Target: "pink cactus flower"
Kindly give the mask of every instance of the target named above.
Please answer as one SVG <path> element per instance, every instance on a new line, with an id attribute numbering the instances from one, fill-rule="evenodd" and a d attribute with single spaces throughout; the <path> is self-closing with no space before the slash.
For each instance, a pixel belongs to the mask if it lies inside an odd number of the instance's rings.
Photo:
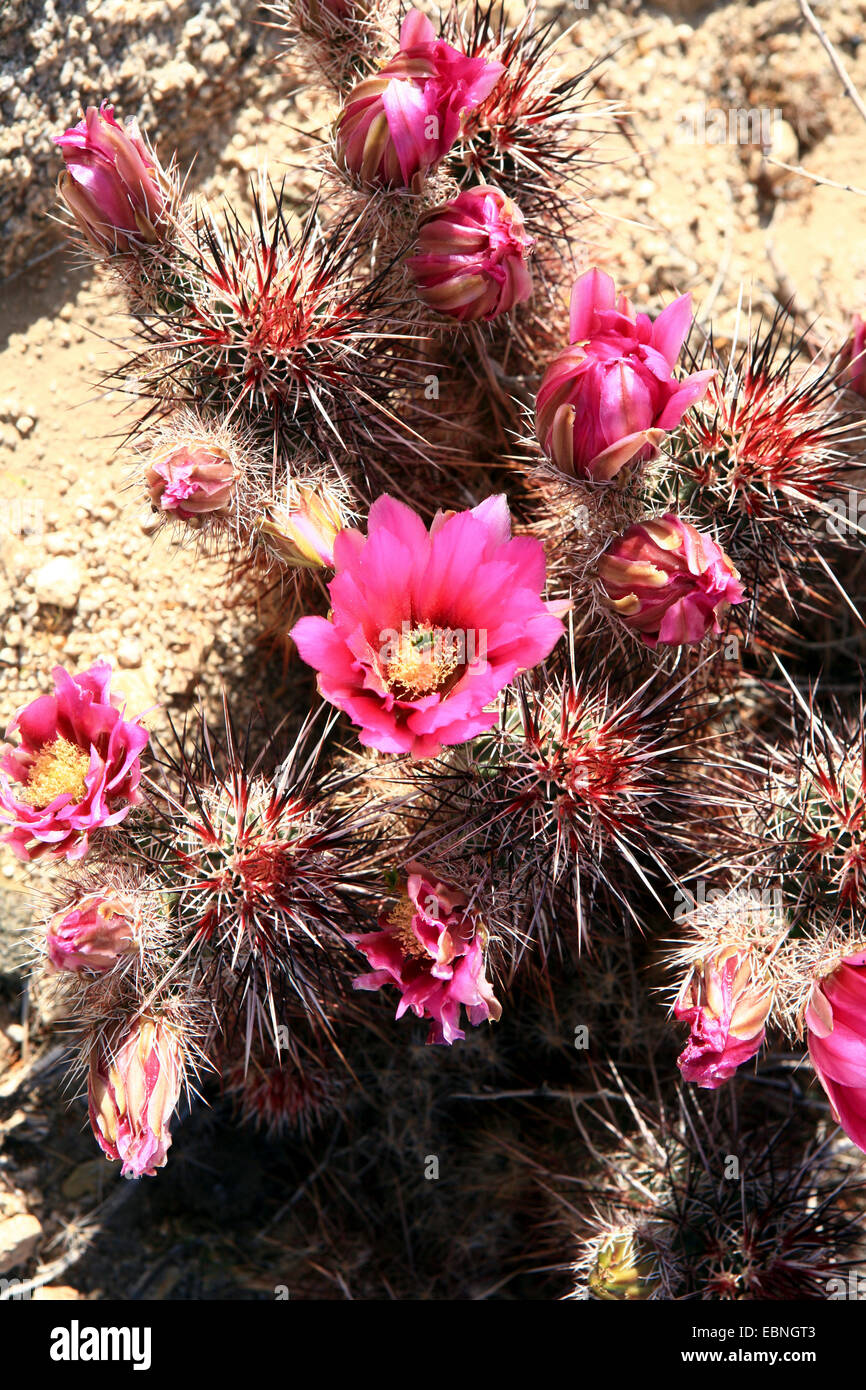
<path id="1" fill-rule="evenodd" d="M 164 1021 L 145 1015 L 133 1023 L 112 1053 L 98 1044 L 92 1053 L 88 1083 L 89 1116 L 95 1138 L 108 1158 L 122 1161 L 121 1175 L 127 1177 L 154 1176 L 157 1169 L 165 1165 L 171 1141 L 169 1122 L 179 1100 L 183 1074 L 178 1043 L 173 1031 Z"/>
<path id="2" fill-rule="evenodd" d="M 855 314 L 853 320 L 852 333 L 843 350 L 843 360 L 844 364 L 843 379 L 848 388 L 862 397 L 866 397 L 866 320 Z"/>
<path id="3" fill-rule="evenodd" d="M 839 1122 L 847 1136 L 866 1153 L 866 950 L 846 956 L 837 968 L 813 986 L 805 1016 L 811 1061 Z"/>
<path id="4" fill-rule="evenodd" d="M 428 531 L 420 517 L 405 504 L 383 495 L 370 509 L 367 538 L 352 528 L 341 532 L 334 543 L 335 577 L 329 583 L 332 617 L 305 616 L 290 632 L 303 659 L 319 672 L 319 689 L 324 698 L 346 712 L 361 731 L 361 743 L 381 751 L 427 759 L 494 726 L 498 714 L 487 706 L 517 674 L 543 661 L 564 632 L 561 616 L 569 604 L 544 602 L 545 560 L 542 543 L 530 537 L 512 539 L 506 497 L 493 496 L 471 511 L 437 514 Z"/>
<path id="5" fill-rule="evenodd" d="M 47 943 L 50 968 L 55 971 L 89 971 L 100 972 L 110 969 L 121 957 L 136 949 L 135 905 L 117 897 L 95 893 L 84 896 L 52 917 L 47 929 Z"/>
<path id="6" fill-rule="evenodd" d="M 75 677 L 59 666 L 53 669 L 55 695 L 43 695 L 18 711 L 7 728 L 7 737 L 17 732 L 21 739 L 19 746 L 3 745 L 0 760 L 0 819 L 13 827 L 4 837 L 18 857 L 27 861 L 44 854 L 76 861 L 87 852 L 90 833 L 99 827 L 118 824 L 139 801 L 140 755 L 150 737 L 141 722 L 124 720 L 119 700 L 110 693 L 111 665 L 102 661 Z"/>
<path id="7" fill-rule="evenodd" d="M 225 511 L 232 497 L 236 480 L 235 471 L 228 452 L 216 445 L 180 444 L 147 469 L 146 480 L 152 505 L 157 509 L 175 514 L 178 518 L 195 523 L 206 514 Z"/>
<path id="8" fill-rule="evenodd" d="M 686 294 L 667 307 L 655 320 L 636 312 L 624 294 L 617 298 L 613 279 L 598 269 L 591 269 L 577 279 L 571 297 L 570 346 L 557 355 L 545 372 L 537 398 L 536 428 L 538 440 L 550 459 L 565 473 L 605 481 L 614 477 L 626 464 L 643 462 L 654 456 L 665 433 L 678 425 L 686 411 L 704 395 L 713 371 L 701 371 L 678 381 L 672 374 L 691 322 L 691 296 Z"/>
<path id="9" fill-rule="evenodd" d="M 414 177 L 437 164 L 451 149 L 459 133 L 461 112 L 484 102 L 504 69 L 502 63 L 469 57 L 437 37 L 432 23 L 417 10 L 411 10 L 402 22 L 398 54 L 375 75 L 362 80 L 349 95 L 338 122 L 336 136 L 338 156 L 347 169 L 363 182 L 398 187 L 411 187 Z"/>
<path id="10" fill-rule="evenodd" d="M 517 206 L 495 187 L 479 186 L 462 191 L 454 200 L 428 214 L 419 225 L 418 254 L 407 262 L 420 298 L 432 309 L 461 321 L 491 320 L 532 295 L 532 281 L 527 262 L 535 241 L 526 232 L 524 220 Z"/>
<path id="11" fill-rule="evenodd" d="M 650 647 L 687 645 L 701 641 L 708 632 L 720 633 L 719 615 L 744 600 L 744 592 L 733 564 L 714 541 L 671 513 L 632 525 L 608 547 L 599 561 L 598 572 L 606 602 L 625 624 Z"/>
<path id="12" fill-rule="evenodd" d="M 684 1079 L 707 1089 L 716 1089 L 731 1077 L 740 1065 L 752 1058 L 761 1047 L 765 1034 L 765 1024 L 773 1002 L 773 986 L 756 980 L 750 952 L 729 946 L 708 957 L 688 974 L 674 1007 L 675 1016 L 690 1025 L 690 1037 L 677 1061 Z"/>
<path id="13" fill-rule="evenodd" d="M 104 103 L 100 108 L 88 107 L 83 121 L 53 139 L 61 148 L 66 167 L 59 184 L 60 194 L 91 244 L 99 251 L 126 252 L 137 242 L 157 242 L 157 229 L 166 201 L 163 189 L 164 176 L 153 155 L 145 145 L 133 120 L 125 128 L 116 121 L 111 106 Z"/>
<path id="14" fill-rule="evenodd" d="M 470 1025 L 501 1018 L 501 1008 L 484 973 L 485 932 L 475 917 L 465 911 L 470 900 L 456 887 L 441 883 L 420 864 L 411 864 L 405 894 L 396 907 L 379 915 L 380 930 L 353 939 L 375 969 L 352 982 L 357 990 L 377 990 L 392 983 L 402 992 L 396 1015 L 399 1020 L 409 1009 L 418 1017 L 432 1019 L 427 1044 L 450 1044 L 466 1036 L 460 1028 L 461 1006 L 465 1006 Z"/>

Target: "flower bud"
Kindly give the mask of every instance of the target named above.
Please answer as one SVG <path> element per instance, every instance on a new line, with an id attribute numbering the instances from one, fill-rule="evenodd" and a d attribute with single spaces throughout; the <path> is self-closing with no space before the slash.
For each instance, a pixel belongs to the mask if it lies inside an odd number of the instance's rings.
<path id="1" fill-rule="evenodd" d="M 414 9 L 405 18 L 401 27 L 399 52 L 377 74 L 361 81 L 349 94 L 336 128 L 337 157 L 348 171 L 363 182 L 395 187 L 410 187 L 415 176 L 438 163 L 449 152 L 459 134 L 461 112 L 482 102 L 489 94 L 504 69 L 502 63 L 469 57 L 437 37 L 430 20 Z"/>
<path id="2" fill-rule="evenodd" d="M 407 262 L 420 298 L 432 309 L 461 321 L 491 320 L 531 296 L 532 282 L 527 262 L 535 241 L 527 233 L 522 215 L 514 203 L 495 187 L 479 186 L 461 192 L 454 200 L 430 212 L 420 224 L 417 255 Z"/>
<path id="3" fill-rule="evenodd" d="M 675 1017 L 690 1024 L 690 1038 L 677 1061 L 684 1079 L 707 1089 L 716 1089 L 733 1075 L 738 1067 L 756 1054 L 764 1039 L 766 1021 L 772 1007 L 774 992 L 772 983 L 756 981 L 752 952 L 733 946 L 725 946 L 693 968 L 687 976 L 674 1007 Z"/>
<path id="4" fill-rule="evenodd" d="M 598 572 L 606 602 L 622 621 L 650 647 L 660 645 L 681 646 L 701 641 L 708 632 L 720 633 L 719 615 L 745 598 L 737 570 L 719 546 L 710 538 L 672 514 L 634 524 L 609 545 L 599 561 Z"/>
<path id="5" fill-rule="evenodd" d="M 220 446 L 207 442 L 191 441 L 177 445 L 148 467 L 146 479 L 152 505 L 157 509 L 175 514 L 179 518 L 194 523 L 206 514 L 227 510 L 235 488 L 236 474 L 229 453 Z"/>
<path id="6" fill-rule="evenodd" d="M 654 457 L 665 434 L 679 424 L 685 412 L 704 395 L 713 371 L 700 371 L 678 381 L 672 374 L 692 320 L 690 295 L 685 295 L 666 308 L 654 321 L 635 310 L 625 295 L 617 295 L 613 279 L 595 268 L 578 277 L 571 296 L 570 346 L 557 355 L 546 370 L 537 396 L 536 433 L 544 452 L 562 472 L 606 482 L 628 464 L 635 465 Z"/>
<path id="7" fill-rule="evenodd" d="M 115 120 L 112 107 L 104 103 L 100 108 L 88 107 L 83 121 L 53 139 L 61 148 L 66 167 L 59 183 L 59 193 L 95 250 L 127 253 L 136 242 L 157 242 L 157 227 L 165 205 L 164 183 L 165 177 L 154 156 L 143 143 L 135 121 L 129 122 L 125 129 Z"/>
<path id="8" fill-rule="evenodd" d="M 120 957 L 135 949 L 135 907 L 117 896 L 90 894 L 52 916 L 47 929 L 47 942 L 50 967 L 54 970 L 80 971 L 84 970 L 103 971 L 111 968 Z"/>
<path id="9" fill-rule="evenodd" d="M 844 367 L 842 379 L 850 390 L 866 398 L 866 321 L 854 314 L 852 333 L 843 350 L 843 359 Z"/>
<path id="10" fill-rule="evenodd" d="M 299 484 L 291 501 L 286 507 L 272 507 L 260 524 L 261 529 L 271 540 L 280 557 L 290 566 L 302 568 L 334 568 L 333 548 L 336 537 L 346 524 L 336 499 L 326 487 L 317 489 Z"/>
<path id="11" fill-rule="evenodd" d="M 121 1038 L 117 1050 L 110 1054 L 99 1044 L 94 1049 L 91 1059 L 88 1087 L 89 1115 L 95 1138 L 108 1158 L 122 1161 L 122 1176 L 127 1177 L 154 1176 L 157 1169 L 164 1166 L 171 1143 L 169 1123 L 180 1096 L 182 1069 L 178 1042 L 171 1028 L 160 1019 L 145 1015 L 135 1021 Z"/>
<path id="12" fill-rule="evenodd" d="M 640 1250 L 636 1234 L 631 1230 L 611 1235 L 601 1246 L 588 1280 L 588 1290 L 593 1297 L 603 1301 L 631 1301 L 649 1297 L 651 1283 L 656 1272 L 654 1261 L 650 1255 Z"/>

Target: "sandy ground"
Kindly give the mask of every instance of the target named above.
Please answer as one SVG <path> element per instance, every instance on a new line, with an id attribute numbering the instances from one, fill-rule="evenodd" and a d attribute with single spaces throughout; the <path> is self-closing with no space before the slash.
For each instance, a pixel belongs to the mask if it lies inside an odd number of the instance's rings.
<path id="1" fill-rule="evenodd" d="M 707 9 L 595 3 L 577 16 L 565 50 L 568 62 L 583 65 L 607 53 L 597 98 L 620 106 L 624 120 L 599 145 L 589 248 L 653 313 L 675 293 L 692 290 L 699 318 L 730 327 L 739 297 L 765 313 L 793 290 L 805 321 L 814 316 L 820 335 L 838 339 L 854 309 L 866 310 L 866 196 L 818 184 L 770 165 L 756 145 L 717 142 L 716 111 L 769 111 L 776 157 L 840 184 L 866 185 L 862 154 L 866 129 L 815 35 L 806 28 L 796 0 L 769 0 L 759 5 L 725 4 Z M 126 323 L 103 275 L 59 250 L 0 285 L 0 467 L 0 720 L 46 687 L 54 662 L 80 668 L 103 656 L 117 662 L 119 688 L 159 731 L 201 694 L 212 703 L 221 686 L 280 678 L 261 656 L 256 611 L 229 605 L 225 564 L 156 540 L 123 441 L 131 400 L 98 389 L 99 378 L 123 361 Z M 26 1150 L 49 1122 L 26 1110 L 13 1127 L 25 1141 L 15 1152 L 15 1177 L 0 1168 L 0 1213 L 36 1217 L 38 1228 L 24 1264 L 28 1267 L 77 1216 L 105 1198 L 116 1179 L 81 1133 L 82 1114 L 75 1110 L 63 1122 L 72 1138 L 49 1202 Z M 277 175 L 293 162 L 298 140 L 289 126 L 317 127 L 326 115 L 307 94 L 292 102 L 293 74 L 277 66 L 266 68 L 257 100 L 238 111 L 202 192 L 241 198 L 247 177 L 263 158 Z M 0 848 L 0 966 L 7 984 L 0 1021 L 0 1068 L 22 1066 L 19 983 L 30 877 Z M 844 0 L 821 18 L 853 79 L 866 92 L 866 0 Z M 107 1291 L 108 1263 L 80 1276 L 81 1287 Z M 147 1291 L 146 1297 L 172 1296 L 180 1276 Z M 134 1192 L 124 1197 L 124 1211 L 157 1199 Z"/>

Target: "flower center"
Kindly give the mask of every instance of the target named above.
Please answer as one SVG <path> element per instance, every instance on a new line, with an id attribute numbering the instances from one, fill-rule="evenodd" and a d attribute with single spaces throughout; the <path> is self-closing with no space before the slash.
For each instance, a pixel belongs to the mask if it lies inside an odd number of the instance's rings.
<path id="1" fill-rule="evenodd" d="M 74 802 L 81 802 L 86 790 L 85 778 L 90 766 L 90 756 L 77 746 L 61 736 L 39 750 L 31 766 L 26 786 L 20 793 L 21 800 L 37 809 L 45 809 L 55 798 L 68 793 Z"/>
<path id="2" fill-rule="evenodd" d="M 387 919 L 390 928 L 405 956 L 424 958 L 428 956 L 428 952 L 419 939 L 413 925 L 413 920 L 418 910 L 407 894 L 404 894 L 389 914 Z"/>
<path id="3" fill-rule="evenodd" d="M 387 665 L 387 683 L 394 693 L 414 698 L 432 693 L 441 689 L 455 673 L 463 660 L 459 635 L 448 629 L 426 625 L 419 625 L 400 637 L 395 654 Z"/>

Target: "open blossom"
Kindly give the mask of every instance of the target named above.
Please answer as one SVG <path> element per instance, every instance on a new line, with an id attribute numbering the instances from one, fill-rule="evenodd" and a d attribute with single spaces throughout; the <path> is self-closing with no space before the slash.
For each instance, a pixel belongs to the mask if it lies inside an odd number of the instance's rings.
<path id="1" fill-rule="evenodd" d="M 852 1141 L 866 1153 L 866 950 L 846 956 L 837 967 L 813 987 L 805 1014 L 809 1051 L 813 1065 L 841 1126 Z"/>
<path id="2" fill-rule="evenodd" d="M 690 1037 L 677 1061 L 684 1079 L 709 1089 L 717 1088 L 731 1077 L 737 1068 L 757 1054 L 765 1035 L 765 1023 L 773 1003 L 773 986 L 756 979 L 751 952 L 727 945 L 694 967 L 686 979 L 674 1007 L 675 1016 L 690 1025 Z"/>
<path id="3" fill-rule="evenodd" d="M 145 1015 L 134 1022 L 112 1051 L 101 1045 L 95 1046 L 91 1059 L 88 1083 L 89 1114 L 94 1136 L 108 1158 L 122 1161 L 122 1177 L 152 1176 L 165 1164 L 171 1141 L 169 1123 L 180 1096 L 182 1073 L 178 1043 L 170 1027 L 162 1020 Z"/>
<path id="4" fill-rule="evenodd" d="M 402 21 L 399 52 L 375 75 L 362 80 L 349 94 L 338 122 L 336 135 L 338 156 L 349 171 L 365 182 L 409 188 L 415 175 L 437 164 L 450 150 L 459 134 L 461 113 L 485 100 L 503 71 L 503 64 L 470 57 L 437 38 L 430 20 L 414 9 Z"/>
<path id="5" fill-rule="evenodd" d="M 498 714 L 487 706 L 518 673 L 543 661 L 564 632 L 561 615 L 569 605 L 544 602 L 545 558 L 542 544 L 534 538 L 512 538 L 506 497 L 493 496 L 469 512 L 437 514 L 428 530 L 419 516 L 406 505 L 388 496 L 379 497 L 370 510 L 367 537 L 350 528 L 339 533 L 334 544 L 335 577 L 330 582 L 331 618 L 303 617 L 290 632 L 303 659 L 319 672 L 318 687 L 324 698 L 346 712 L 360 729 L 362 744 L 389 753 L 408 753 L 417 758 L 434 757 L 444 745 L 459 744 L 494 726 Z"/>
<path id="6" fill-rule="evenodd" d="M 659 644 L 677 646 L 700 642 L 709 631 L 720 633 L 719 615 L 743 600 L 744 594 L 736 569 L 717 543 L 671 513 L 632 525 L 608 547 L 599 561 L 598 572 L 606 600 L 625 624 L 653 648 Z"/>
<path id="7" fill-rule="evenodd" d="M 532 295 L 532 280 L 527 262 L 535 241 L 527 234 L 523 217 L 516 205 L 498 189 L 484 185 L 467 189 L 447 204 L 430 212 L 420 224 L 417 253 L 407 264 L 421 299 L 434 310 L 462 321 L 491 320 Z"/>
<path id="8" fill-rule="evenodd" d="M 74 971 L 90 970 L 98 972 L 111 968 L 120 957 L 136 949 L 136 912 L 133 904 L 117 896 L 91 893 L 52 916 L 47 929 L 48 958 L 52 969 Z"/>
<path id="9" fill-rule="evenodd" d="M 637 314 L 625 295 L 617 296 L 613 278 L 595 268 L 578 277 L 571 296 L 570 346 L 558 354 L 545 372 L 537 397 L 536 427 L 538 440 L 550 459 L 564 472 L 603 481 L 613 478 L 626 464 L 642 462 L 654 456 L 665 433 L 677 427 L 686 411 L 704 395 L 713 372 L 709 369 L 678 380 L 672 374 L 691 323 L 691 298 L 687 293 L 666 308 L 653 322 L 646 313 Z"/>
<path id="10" fill-rule="evenodd" d="M 99 250 L 126 252 L 137 241 L 155 242 L 158 238 L 156 229 L 165 204 L 162 182 L 164 177 L 153 155 L 146 147 L 133 120 L 124 127 L 115 119 L 112 106 L 103 103 L 100 108 L 88 107 L 83 121 L 53 139 L 61 148 L 66 167 L 59 184 L 60 194 L 90 242 Z"/>
<path id="11" fill-rule="evenodd" d="M 53 669 L 55 694 L 41 696 L 17 712 L 7 728 L 7 735 L 20 734 L 18 746 L 4 745 L 0 759 L 0 819 L 13 827 L 4 837 L 20 859 L 32 859 L 46 853 L 75 860 L 86 854 L 90 832 L 99 827 L 119 823 L 139 800 L 140 754 L 150 737 L 141 722 L 124 719 L 118 698 L 110 694 L 111 666 L 100 661 L 75 677 L 60 666 Z"/>
<path id="12" fill-rule="evenodd" d="M 460 889 L 441 883 L 420 864 L 411 864 L 405 892 L 397 906 L 379 915 L 380 930 L 353 939 L 375 970 L 354 980 L 354 989 L 375 990 L 393 983 L 402 993 L 395 1018 L 400 1019 L 409 1009 L 418 1017 L 432 1019 L 428 1043 L 450 1044 L 466 1036 L 459 1026 L 462 1005 L 472 1026 L 501 1017 L 501 1008 L 484 973 L 485 932 L 475 917 L 466 911 L 469 900 Z"/>
<path id="13" fill-rule="evenodd" d="M 232 497 L 236 480 L 235 471 L 229 453 L 217 444 L 179 444 L 150 465 L 147 471 L 146 480 L 152 504 L 157 509 L 172 513 L 181 519 L 194 522 L 205 514 L 226 510 Z"/>
<path id="14" fill-rule="evenodd" d="M 849 389 L 866 398 L 866 320 L 854 314 L 852 333 L 843 350 L 844 371 L 843 379 Z"/>

